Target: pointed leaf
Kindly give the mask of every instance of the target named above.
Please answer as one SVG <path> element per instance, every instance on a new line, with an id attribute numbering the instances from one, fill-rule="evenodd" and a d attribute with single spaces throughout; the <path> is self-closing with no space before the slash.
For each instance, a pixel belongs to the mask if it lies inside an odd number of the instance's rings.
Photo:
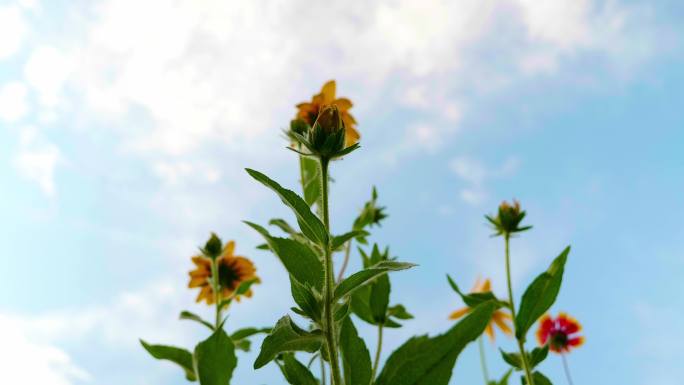
<path id="1" fill-rule="evenodd" d="M 300 197 L 292 191 L 282 187 L 276 182 L 272 180 L 265 175 L 257 171 L 250 169 L 246 169 L 250 176 L 271 189 L 277 193 L 284 204 L 291 208 L 295 215 L 301 230 L 308 238 L 322 246 L 328 244 L 329 237 L 326 228 L 318 217 L 312 213 L 308 204 Z"/>
<path id="2" fill-rule="evenodd" d="M 280 353 L 298 351 L 304 351 L 312 353 L 320 349 L 322 338 L 320 331 L 310 332 L 305 331 L 292 322 L 289 315 L 281 318 L 273 329 L 270 335 L 265 338 L 262 344 L 260 353 L 254 364 L 255 369 L 261 368 L 276 357 Z"/>
<path id="3" fill-rule="evenodd" d="M 350 317 L 347 317 L 344 321 L 340 333 L 340 341 L 339 341 L 345 381 L 345 385 L 369 385 L 371 381 L 372 371 L 370 354 L 363 340 L 359 336 L 357 331 Z"/>
<path id="4" fill-rule="evenodd" d="M 347 233 L 337 236 L 333 238 L 332 246 L 332 250 L 336 250 L 342 246 L 351 239 L 359 237 L 365 237 L 369 235 L 368 231 L 359 230 L 348 232 Z"/>
<path id="5" fill-rule="evenodd" d="M 319 385 L 319 383 L 307 367 L 302 364 L 291 354 L 283 354 L 283 364 L 281 368 L 283 374 L 288 383 L 294 385 Z"/>
<path id="6" fill-rule="evenodd" d="M 180 314 L 179 319 L 184 320 L 191 320 L 199 323 L 207 327 L 211 330 L 214 331 L 214 325 L 206 321 L 196 314 L 193 313 L 188 311 L 182 311 Z"/>
<path id="7" fill-rule="evenodd" d="M 196 346 L 194 354 L 194 362 L 198 378 L 202 385 L 225 385 L 229 384 L 234 370 L 237 365 L 237 359 L 235 355 L 235 348 L 233 342 L 223 329 L 219 329 L 207 339 Z"/>
<path id="8" fill-rule="evenodd" d="M 547 271 L 538 276 L 528 287 L 523 296 L 521 302 L 520 307 L 515 320 L 517 338 L 523 340 L 529 329 L 551 306 L 555 301 L 560 289 L 565 265 L 570 249 L 569 245 L 552 263 Z"/>
<path id="9" fill-rule="evenodd" d="M 408 269 L 417 265 L 414 264 L 390 261 L 380 261 L 382 262 L 353 274 L 344 280 L 335 288 L 334 297 L 336 300 L 369 283 L 375 278 L 390 271 L 396 271 Z"/>
<path id="10" fill-rule="evenodd" d="M 140 339 L 140 341 L 145 350 L 156 359 L 167 360 L 177 364 L 185 371 L 186 378 L 190 381 L 195 381 L 197 379 L 193 365 L 193 358 L 191 353 L 184 349 L 171 346 L 159 345 L 151 345 Z"/>

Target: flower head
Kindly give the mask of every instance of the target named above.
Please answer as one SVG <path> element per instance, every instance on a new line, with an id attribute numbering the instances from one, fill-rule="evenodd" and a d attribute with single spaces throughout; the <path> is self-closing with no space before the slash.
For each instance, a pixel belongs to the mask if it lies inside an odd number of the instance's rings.
<path id="1" fill-rule="evenodd" d="M 248 259 L 244 257 L 234 255 L 235 241 L 230 241 L 223 248 L 217 259 L 218 269 L 218 281 L 221 293 L 221 298 L 226 299 L 233 295 L 239 286 L 244 282 L 255 280 L 259 282 L 254 264 Z M 213 304 L 216 300 L 212 284 L 212 260 L 202 255 L 197 255 L 191 258 L 196 267 L 189 273 L 190 279 L 188 286 L 190 288 L 200 288 L 200 292 L 196 300 L 198 302 L 205 301 L 209 305 Z M 250 298 L 252 294 L 251 288 L 242 295 Z M 239 302 L 241 295 L 238 295 L 234 298 Z"/>
<path id="2" fill-rule="evenodd" d="M 514 233 L 525 231 L 531 228 L 531 226 L 518 227 L 527 213 L 521 209 L 519 201 L 515 200 L 511 204 L 504 200 L 499 206 L 497 215 L 495 217 L 487 215 L 486 218 L 492 225 L 496 231 L 496 235 L 500 235 L 509 236 Z"/>
<path id="3" fill-rule="evenodd" d="M 539 328 L 537 332 L 537 337 L 539 344 L 543 346 L 548 343 L 550 350 L 557 353 L 569 352 L 573 348 L 581 346 L 584 342 L 584 337 L 576 335 L 581 331 L 581 325 L 577 320 L 565 313 L 561 312 L 555 319 L 548 315 L 543 316 L 540 321 Z"/>
<path id="4" fill-rule="evenodd" d="M 296 118 L 308 123 L 309 126 L 313 126 L 319 116 L 319 114 L 325 106 L 333 105 L 337 107 L 340 116 L 345 128 L 345 141 L 344 146 L 348 147 L 358 142 L 360 135 L 356 128 L 357 122 L 349 112 L 352 106 L 352 102 L 347 98 L 336 98 L 336 84 L 334 80 L 330 80 L 324 84 L 320 92 L 312 97 L 311 102 L 304 102 L 296 105 L 297 110 Z"/>
<path id="5" fill-rule="evenodd" d="M 493 341 L 495 337 L 494 330 L 494 326 L 496 326 L 506 335 L 512 335 L 512 330 L 509 322 L 512 318 L 510 314 L 502 310 L 496 310 L 493 314 L 491 319 L 485 330 L 486 333 Z M 470 293 L 482 293 L 491 291 L 491 283 L 490 279 L 485 279 L 483 282 L 478 279 L 472 289 Z M 471 312 L 473 309 L 467 306 L 456 310 L 449 315 L 449 319 L 456 320 Z"/>

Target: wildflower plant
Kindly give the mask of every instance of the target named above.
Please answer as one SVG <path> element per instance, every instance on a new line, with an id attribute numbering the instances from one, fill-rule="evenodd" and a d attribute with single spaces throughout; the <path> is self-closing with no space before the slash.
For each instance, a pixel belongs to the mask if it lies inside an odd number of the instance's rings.
<path id="1" fill-rule="evenodd" d="M 491 292 L 488 280 L 476 286 L 472 293 L 464 294 L 450 277 L 451 287 L 461 296 L 467 307 L 451 315 L 458 323 L 443 333 L 432 337 L 425 335 L 410 338 L 389 355 L 383 365 L 381 361 L 384 333 L 414 318 L 405 306 L 390 299 L 392 273 L 416 267 L 411 263 L 398 261 L 387 248 L 371 242 L 371 230 L 385 221 L 388 215 L 385 207 L 378 204 L 378 192 L 373 186 L 370 198 L 345 233 L 333 233 L 331 225 L 330 206 L 331 170 L 338 161 L 353 161 L 354 152 L 360 148 L 357 122 L 350 113 L 352 100 L 336 97 L 336 83 L 330 80 L 310 101 L 298 104 L 296 115 L 285 132 L 291 152 L 298 157 L 301 194 L 285 187 L 262 172 L 247 168 L 246 172 L 257 182 L 272 191 L 291 212 L 294 222 L 279 218 L 272 219 L 265 225 L 244 221 L 265 240 L 258 248 L 274 254 L 288 273 L 293 306 L 290 311 L 300 317 L 285 314 L 270 328 L 248 328 L 229 334 L 225 332 L 225 312 L 231 302 L 250 296 L 252 285 L 259 282 L 255 268 L 247 258 L 234 256 L 234 243 L 223 244 L 214 234 L 193 260 L 196 267 L 190 274 L 190 287 L 201 289 L 197 299 L 216 306 L 216 322 L 210 323 L 186 311 L 180 317 L 200 322 L 211 330 L 211 336 L 197 345 L 194 352 L 167 346 L 142 344 L 154 357 L 173 361 L 184 368 L 188 381 L 198 380 L 201 385 L 229 385 L 237 361 L 235 349 L 249 349 L 249 337 L 266 332 L 253 367 L 257 370 L 267 365 L 278 365 L 287 383 L 297 385 L 447 385 L 459 355 L 467 345 L 485 334 L 493 336 L 493 325 L 516 336 L 520 353 L 502 353 L 513 368 L 523 370 L 527 384 L 543 385 L 551 382 L 533 368 L 548 354 L 548 344 L 529 352 L 523 350 L 528 330 L 550 307 L 557 295 L 568 249 L 555 260 L 550 269 L 535 280 L 524 295 L 519 310 L 515 308 L 509 279 L 509 299 L 501 300 Z M 510 267 L 509 242 L 511 236 L 530 228 L 519 226 L 525 214 L 517 204 L 502 205 L 497 216 L 488 218 L 498 234 L 505 238 L 505 266 Z M 357 325 L 361 321 L 378 330 L 373 349 L 358 333 Z M 358 272 L 347 272 L 348 263 L 354 252 L 358 253 L 362 267 Z M 492 384 L 505 384 L 511 374 L 510 370 L 501 381 Z"/>

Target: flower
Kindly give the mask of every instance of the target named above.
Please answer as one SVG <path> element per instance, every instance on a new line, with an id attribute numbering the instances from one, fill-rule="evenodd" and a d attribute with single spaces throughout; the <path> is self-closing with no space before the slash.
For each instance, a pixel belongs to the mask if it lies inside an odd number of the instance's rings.
<path id="1" fill-rule="evenodd" d="M 512 335 L 512 330 L 508 323 L 512 318 L 510 314 L 502 310 L 496 310 L 493 314 L 491 319 L 485 330 L 486 333 L 493 341 L 495 337 L 494 332 L 494 324 L 506 335 Z M 491 282 L 489 278 L 481 282 L 478 278 L 470 293 L 482 293 L 491 291 Z M 463 307 L 453 312 L 449 315 L 449 319 L 456 320 L 462 317 L 470 312 L 473 309 L 469 307 Z"/>
<path id="2" fill-rule="evenodd" d="M 217 258 L 219 283 L 222 298 L 225 299 L 230 297 L 243 282 L 255 280 L 257 284 L 260 280 L 256 275 L 256 269 L 253 263 L 248 259 L 244 257 L 234 255 L 235 242 L 231 241 L 226 244 L 221 253 Z M 190 279 L 188 286 L 190 288 L 201 288 L 196 301 L 200 302 L 204 300 L 209 305 L 213 304 L 216 300 L 212 286 L 212 271 L 211 267 L 212 263 L 211 259 L 201 255 L 192 256 L 192 261 L 197 267 L 189 273 Z M 250 298 L 252 294 L 251 288 L 242 295 Z M 238 295 L 234 298 L 239 302 L 241 295 Z"/>
<path id="3" fill-rule="evenodd" d="M 539 324 L 539 328 L 537 332 L 537 338 L 540 345 L 549 344 L 549 349 L 554 352 L 559 353 L 569 352 L 573 348 L 581 346 L 584 342 L 584 337 L 576 335 L 582 328 L 580 324 L 577 320 L 565 313 L 561 312 L 555 320 L 548 314 L 542 317 Z"/>
<path id="4" fill-rule="evenodd" d="M 345 130 L 339 109 L 334 105 L 323 106 L 313 126 L 309 131 L 308 136 L 308 141 L 304 143 L 310 151 L 317 155 L 330 158 L 337 154 L 345 148 Z"/>
<path id="5" fill-rule="evenodd" d="M 352 106 L 352 102 L 347 98 L 336 98 L 336 83 L 333 79 L 323 85 L 321 92 L 313 96 L 311 102 L 303 102 L 296 105 L 297 110 L 296 118 L 300 119 L 313 126 L 318 117 L 319 113 L 323 107 L 330 105 L 334 105 L 338 108 L 345 127 L 345 147 L 348 147 L 359 141 L 360 135 L 356 128 L 357 122 L 349 112 Z"/>
<path id="6" fill-rule="evenodd" d="M 520 203 L 514 199 L 513 204 L 503 201 L 498 208 L 498 212 L 496 218 L 488 215 L 484 217 L 491 223 L 496 231 L 496 235 L 500 235 L 509 236 L 513 233 L 525 231 L 531 228 L 532 226 L 519 227 L 520 223 L 526 215 L 525 211 L 521 210 Z"/>

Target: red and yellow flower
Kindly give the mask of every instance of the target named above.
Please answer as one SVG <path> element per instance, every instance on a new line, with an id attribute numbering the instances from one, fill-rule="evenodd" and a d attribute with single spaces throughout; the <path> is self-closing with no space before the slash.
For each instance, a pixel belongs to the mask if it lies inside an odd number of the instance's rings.
<path id="1" fill-rule="evenodd" d="M 296 118 L 305 121 L 312 127 L 322 108 L 329 105 L 335 105 L 338 109 L 342 120 L 345 126 L 345 147 L 355 144 L 360 139 L 360 135 L 356 128 L 357 123 L 355 119 L 349 112 L 352 107 L 352 103 L 350 99 L 346 98 L 336 98 L 336 83 L 333 79 L 324 84 L 320 92 L 312 97 L 311 102 L 303 102 L 296 105 L 297 111 Z"/>
<path id="2" fill-rule="evenodd" d="M 235 241 L 231 241 L 226 244 L 217 260 L 218 268 L 218 278 L 221 295 L 221 298 L 225 299 L 231 297 L 240 285 L 244 282 L 255 280 L 258 284 L 259 279 L 256 275 L 256 269 L 253 263 L 248 259 L 242 256 L 234 256 Z M 198 302 L 205 301 L 209 305 L 213 304 L 216 300 L 212 284 L 212 260 L 202 255 L 197 255 L 191 258 L 196 268 L 189 273 L 190 279 L 188 286 L 190 288 L 201 288 L 196 301 Z M 242 295 L 236 296 L 235 300 L 240 301 L 240 297 L 243 295 L 248 298 L 252 296 L 252 290 L 250 289 Z"/>
<path id="3" fill-rule="evenodd" d="M 485 333 L 489 336 L 491 340 L 495 340 L 494 326 L 496 326 L 506 335 L 512 335 L 512 329 L 509 323 L 512 319 L 511 315 L 503 310 L 499 309 L 494 312 L 490 321 L 485 330 Z M 472 289 L 470 293 L 479 293 L 491 291 L 491 283 L 490 279 L 485 279 L 483 282 L 478 279 Z M 456 320 L 462 317 L 472 311 L 472 308 L 466 306 L 456 310 L 449 315 L 449 319 Z"/>
<path id="4" fill-rule="evenodd" d="M 582 329 L 581 325 L 577 320 L 565 313 L 561 312 L 558 317 L 554 318 L 547 314 L 541 318 L 537 334 L 537 338 L 540 345 L 549 345 L 549 350 L 558 353 L 564 353 L 568 352 L 572 349 L 581 346 L 584 342 L 584 337 L 577 335 Z"/>

